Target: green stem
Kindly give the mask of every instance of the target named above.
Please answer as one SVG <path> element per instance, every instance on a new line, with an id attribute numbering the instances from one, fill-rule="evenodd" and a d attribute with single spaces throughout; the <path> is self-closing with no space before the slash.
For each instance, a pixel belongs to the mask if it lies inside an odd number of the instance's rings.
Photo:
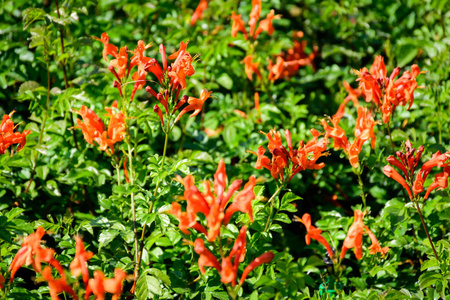
<path id="1" fill-rule="evenodd" d="M 388 132 L 391 146 L 393 154 L 394 152 L 395 154 L 395 148 L 393 142 L 390 128 L 389 123 L 387 123 L 385 124 Z"/>
<path id="2" fill-rule="evenodd" d="M 264 232 L 268 232 L 269 226 L 271 222 L 271 218 L 273 210 L 273 203 L 275 198 L 284 187 L 284 184 L 281 184 L 275 192 L 268 201 L 266 205 L 269 204 L 270 204 L 270 210 L 267 222 L 265 226 Z"/>
<path id="3" fill-rule="evenodd" d="M 426 234 L 431 246 L 435 256 L 438 261 L 440 261 L 439 257 L 436 251 L 433 243 L 430 236 L 426 225 L 417 200 L 414 197 L 413 202 L 414 202 L 416 206 L 416 210 L 418 211 L 422 224 Z"/>
<path id="4" fill-rule="evenodd" d="M 165 135 L 165 139 L 163 151 L 163 155 L 161 161 L 160 167 L 159 168 L 159 172 L 161 172 L 164 165 L 165 160 L 166 156 L 168 142 L 168 138 L 171 130 L 170 123 L 171 120 L 170 115 L 167 120 L 167 126 L 165 131 L 164 129 Z M 139 253 L 137 261 L 137 267 L 139 270 L 141 262 L 143 250 L 144 242 L 145 235 L 147 227 L 147 223 L 145 222 L 143 226 L 142 232 L 141 235 L 139 249 Z M 155 189 L 153 195 L 155 197 L 157 193 L 160 184 L 160 180 L 158 180 L 156 184 Z M 148 211 L 149 215 L 151 213 L 153 206 L 153 200 L 150 204 Z"/>
<path id="5" fill-rule="evenodd" d="M 135 281 L 137 280 L 138 276 L 139 269 L 138 264 L 138 257 L 139 257 L 138 253 L 139 245 L 137 233 L 136 220 L 136 214 L 135 205 L 134 192 L 132 192 L 130 196 L 131 198 L 131 205 L 132 213 L 133 225 L 134 237 L 135 243 L 134 241 L 135 253 L 135 269 L 134 271 Z M 134 184 L 133 160 L 133 156 L 131 147 L 130 143 L 126 143 L 128 144 L 128 151 L 129 167 L 129 171 L 130 183 L 132 187 Z"/>
<path id="6" fill-rule="evenodd" d="M 355 173 L 357 174 L 359 187 L 361 190 L 361 196 L 363 203 L 363 211 L 365 211 L 366 207 L 366 197 L 365 193 L 364 186 L 361 176 L 361 172 L 356 171 Z"/>
<path id="7" fill-rule="evenodd" d="M 46 108 L 44 112 L 44 116 L 41 127 L 37 146 L 38 148 L 41 144 L 43 137 L 45 126 L 48 116 L 48 112 L 50 99 L 50 95 L 51 81 L 49 69 L 49 62 L 47 59 L 46 63 L 47 77 L 48 84 L 47 85 L 47 93 Z M 30 187 L 36 172 L 37 161 L 39 153 L 36 149 L 35 152 L 35 161 L 30 179 L 24 193 L 28 193 Z"/>

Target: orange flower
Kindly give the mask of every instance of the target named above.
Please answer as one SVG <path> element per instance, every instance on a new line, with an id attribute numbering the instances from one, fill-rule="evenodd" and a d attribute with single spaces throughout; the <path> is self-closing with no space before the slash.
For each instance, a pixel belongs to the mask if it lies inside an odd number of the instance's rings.
<path id="1" fill-rule="evenodd" d="M 198 5 L 194 12 L 194 13 L 191 18 L 190 25 L 190 26 L 194 26 L 197 21 L 197 20 L 201 19 L 203 12 L 207 7 L 208 5 L 208 1 L 206 0 L 201 0 Z"/>
<path id="2" fill-rule="evenodd" d="M 89 274 L 86 262 L 93 257 L 94 253 L 85 250 L 83 242 L 80 236 L 76 236 L 75 238 L 76 242 L 76 253 L 74 259 L 71 263 L 69 267 L 73 276 L 77 277 L 81 274 L 82 274 L 82 278 L 86 288 L 88 284 Z"/>
<path id="3" fill-rule="evenodd" d="M 61 277 L 65 279 L 64 271 L 62 267 L 57 260 L 53 258 L 54 253 L 54 249 L 45 249 L 41 247 L 41 239 L 44 235 L 45 231 L 42 227 L 38 227 L 35 233 L 30 234 L 29 236 L 25 237 L 22 244 L 22 248 L 17 252 L 8 270 L 11 271 L 11 275 L 10 282 L 14 279 L 15 274 L 20 267 L 31 264 L 33 268 L 36 272 L 41 272 L 41 262 L 45 262 L 51 265 L 56 268 L 61 275 Z"/>
<path id="4" fill-rule="evenodd" d="M 240 280 L 241 285 L 245 280 L 249 273 L 257 267 L 265 263 L 268 263 L 272 261 L 274 257 L 274 256 L 273 252 L 269 251 L 261 255 L 255 259 L 245 268 Z"/>
<path id="5" fill-rule="evenodd" d="M 323 231 L 311 225 L 311 216 L 307 213 L 305 213 L 302 217 L 301 219 L 296 216 L 295 216 L 298 221 L 303 223 L 306 227 L 307 233 L 305 237 L 306 244 L 309 245 L 311 241 L 311 239 L 313 239 L 320 243 L 327 249 L 328 254 L 332 259 L 334 256 L 334 252 L 325 238 L 321 235 L 322 232 Z"/>
<path id="6" fill-rule="evenodd" d="M 290 176 L 288 180 L 292 179 L 294 175 L 301 171 L 308 169 L 320 169 L 324 167 L 324 163 L 315 164 L 321 156 L 328 154 L 325 151 L 329 142 L 326 138 L 319 141 L 318 142 L 319 132 L 314 129 L 310 131 L 313 135 L 313 139 L 309 141 L 305 145 L 302 140 L 299 144 L 298 149 L 293 149 L 293 147 L 289 130 L 285 130 L 285 135 L 287 142 L 289 151 L 282 145 L 280 132 L 271 129 L 268 134 L 264 133 L 269 140 L 268 148 L 272 155 L 272 159 L 270 162 L 269 158 L 264 155 L 265 151 L 261 146 L 258 149 L 257 153 L 250 151 L 249 152 L 257 155 L 258 159 L 255 168 L 260 169 L 263 167 L 269 169 L 273 178 L 284 180 L 286 174 Z"/>
<path id="7" fill-rule="evenodd" d="M 383 114 L 383 122 L 386 123 L 389 121 L 391 115 L 397 106 L 409 104 L 408 110 L 412 106 L 414 99 L 414 92 L 417 87 L 416 77 L 421 73 L 420 68 L 416 65 L 411 66 L 411 72 L 405 71 L 399 79 L 395 80 L 395 78 L 399 75 L 400 71 L 398 67 L 394 69 L 389 78 L 388 77 L 383 57 L 378 55 L 369 71 L 365 68 L 359 71 L 354 70 L 354 72 L 358 77 L 359 84 L 362 91 L 365 96 L 367 102 L 373 101 Z"/>
<path id="8" fill-rule="evenodd" d="M 114 45 L 109 43 L 109 36 L 106 34 L 108 33 L 102 33 L 101 38 L 93 37 L 96 40 L 100 41 L 104 44 L 103 57 L 104 60 L 107 61 L 107 55 L 111 55 L 116 58 L 118 57 L 118 52 L 117 54 L 118 49 L 119 48 Z"/>
<path id="9" fill-rule="evenodd" d="M 448 178 L 450 174 L 450 166 L 449 168 L 448 166 L 444 168 L 444 172 L 439 173 L 435 175 L 435 178 L 433 182 L 428 188 L 424 197 L 425 200 L 428 199 L 429 195 L 431 191 L 437 188 L 439 190 L 443 189 L 448 187 Z"/>
<path id="10" fill-rule="evenodd" d="M 74 299 L 78 299 L 77 295 L 75 293 L 72 288 L 68 285 L 65 279 L 65 278 L 58 279 L 54 279 L 51 274 L 51 267 L 47 266 L 43 269 L 42 275 L 49 285 L 49 291 L 52 299 L 55 300 L 59 300 L 58 294 L 62 292 L 65 292 L 70 294 Z"/>
<path id="11" fill-rule="evenodd" d="M 256 24 L 260 17 L 261 9 L 261 0 L 252 0 L 252 9 L 250 13 L 250 19 L 248 23 L 248 24 L 250 27 L 250 36 L 253 36 L 256 28 Z"/>
<path id="12" fill-rule="evenodd" d="M 261 80 L 262 80 L 262 77 L 260 72 L 258 68 L 258 63 L 252 63 L 252 59 L 253 59 L 252 55 L 247 55 L 243 60 L 243 61 L 245 65 L 245 72 L 249 80 L 252 81 L 253 79 L 253 73 L 256 73 L 257 77 Z"/>
<path id="13" fill-rule="evenodd" d="M 183 115 L 187 112 L 194 110 L 194 112 L 189 117 L 193 117 L 197 115 L 201 110 L 204 103 L 210 96 L 212 92 L 212 91 L 207 92 L 207 89 L 203 89 L 200 96 L 200 99 L 193 97 L 189 97 L 188 99 L 188 103 L 189 105 L 184 108 L 178 115 L 174 123 L 176 123 L 181 117 Z"/>
<path id="14" fill-rule="evenodd" d="M 245 25 L 242 19 L 241 20 L 241 15 L 236 15 L 233 10 L 232 15 L 232 23 L 231 36 L 235 38 L 236 38 L 238 32 L 242 32 L 244 35 L 245 40 L 247 40 L 248 39 L 247 32 L 245 28 Z"/>
<path id="15" fill-rule="evenodd" d="M 97 142 L 99 149 L 108 153 L 109 154 L 108 147 L 114 154 L 114 144 L 123 140 L 125 132 L 125 119 L 124 114 L 120 111 L 116 112 L 117 106 L 117 101 L 114 101 L 112 107 L 105 107 L 105 110 L 109 113 L 105 115 L 111 118 L 108 127 L 108 131 L 104 131 L 104 124 L 100 118 L 95 113 L 95 112 L 83 105 L 79 111 L 74 111 L 82 116 L 83 121 L 76 119 L 78 126 L 73 127 L 73 128 L 82 130 L 85 140 L 92 145 L 94 145 L 93 141 Z"/>
<path id="16" fill-rule="evenodd" d="M 177 180 L 183 184 L 185 189 L 184 198 L 187 202 L 186 213 L 182 212 L 179 204 L 175 202 L 172 205 L 171 213 L 180 220 L 179 227 L 183 232 L 188 233 L 187 229 L 192 228 L 204 233 L 207 231 L 196 222 L 196 214 L 201 213 L 205 215 L 208 226 L 207 237 L 209 241 L 214 241 L 219 234 L 222 225 L 226 225 L 232 216 L 237 210 L 248 214 L 251 220 L 253 220 L 251 202 L 255 197 L 253 190 L 256 183 L 255 179 L 252 175 L 243 190 L 235 195 L 232 203 L 226 208 L 229 201 L 235 192 L 240 188 L 242 181 L 238 180 L 233 181 L 225 193 L 227 178 L 224 161 L 222 159 L 214 176 L 214 194 L 211 190 L 211 185 L 209 181 L 204 181 L 204 191 L 202 194 L 195 185 L 193 176 L 189 175 L 184 178 L 178 177 Z"/>
<path id="17" fill-rule="evenodd" d="M 272 35 L 275 30 L 272 23 L 273 21 L 273 19 L 279 19 L 280 17 L 280 15 L 275 15 L 275 13 L 273 9 L 267 14 L 266 19 L 260 21 L 259 25 L 253 37 L 253 39 L 256 39 L 259 34 L 264 31 L 268 31 L 266 32 L 270 35 Z"/>
<path id="18" fill-rule="evenodd" d="M 114 67 L 116 70 L 119 79 L 121 79 L 125 76 L 127 68 L 128 56 L 128 54 L 125 47 L 121 47 L 118 55 L 117 58 L 110 61 L 110 66 Z"/>
<path id="19" fill-rule="evenodd" d="M 22 133 L 18 132 L 14 132 L 14 129 L 19 125 L 15 125 L 11 119 L 11 118 L 15 111 L 13 111 L 8 115 L 4 115 L 1 123 L 0 124 L 0 155 L 5 153 L 10 146 L 14 144 L 19 144 L 16 151 L 20 151 L 24 146 L 26 142 L 26 136 L 32 132 L 30 130 L 26 130 Z"/>
<path id="20" fill-rule="evenodd" d="M 93 293 L 96 297 L 97 300 L 105 300 L 105 292 L 113 294 L 111 300 L 118 300 L 122 294 L 123 286 L 122 282 L 126 277 L 126 273 L 122 269 L 116 268 L 114 273 L 115 277 L 110 279 L 106 279 L 102 271 L 98 270 L 94 272 L 94 278 L 89 279 L 88 288 L 86 289 L 85 300 L 89 299 L 90 294 Z"/>
<path id="21" fill-rule="evenodd" d="M 365 225 L 365 229 L 369 236 L 371 240 L 372 244 L 369 248 L 370 252 L 370 254 L 381 253 L 383 257 L 389 250 L 389 247 L 385 247 L 381 248 L 380 244 L 379 244 L 377 239 L 371 230 L 366 226 Z"/>
<path id="22" fill-rule="evenodd" d="M 355 255 L 358 260 L 362 258 L 362 238 L 364 227 L 363 219 L 364 213 L 358 210 L 355 210 L 354 215 L 354 221 L 348 231 L 346 238 L 345 238 L 341 252 L 340 258 L 343 259 L 347 250 L 355 247 L 354 251 Z"/>
<path id="23" fill-rule="evenodd" d="M 340 118 L 334 118 L 330 120 L 334 127 L 329 126 L 326 120 L 324 119 L 321 120 L 321 123 L 324 128 L 326 132 L 325 136 L 328 138 L 331 137 L 334 141 L 334 149 L 336 150 L 343 149 L 347 149 L 349 143 L 345 134 L 345 132 L 338 124 L 340 120 Z"/>
<path id="24" fill-rule="evenodd" d="M 412 194 L 410 189 L 405 179 L 394 169 L 391 166 L 387 165 L 383 168 L 383 172 L 386 176 L 395 180 L 403 186 L 406 190 L 407 191 L 410 198 L 411 200 L 412 198 Z"/>
<path id="25" fill-rule="evenodd" d="M 217 259 L 204 245 L 204 241 L 202 239 L 198 238 L 195 241 L 195 245 L 194 249 L 196 253 L 200 255 L 198 262 L 199 268 L 203 275 L 206 271 L 204 267 L 207 266 L 213 267 L 217 269 L 220 273 L 222 270 L 222 268 Z"/>

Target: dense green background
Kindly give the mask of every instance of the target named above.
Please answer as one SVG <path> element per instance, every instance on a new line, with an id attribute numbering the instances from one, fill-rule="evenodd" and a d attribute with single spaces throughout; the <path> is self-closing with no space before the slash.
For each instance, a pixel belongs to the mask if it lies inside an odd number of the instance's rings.
<path id="1" fill-rule="evenodd" d="M 25 149 L 11 157 L 6 154 L 0 157 L 0 217 L 1 273 L 5 274 L 20 242 L 17 236 L 32 232 L 40 224 L 53 233 L 53 247 L 57 248 L 59 260 L 68 266 L 74 253 L 73 234 L 82 234 L 89 249 L 97 254 L 90 263 L 91 270 L 100 268 L 111 275 L 115 267 L 121 267 L 132 273 L 132 232 L 128 195 L 133 191 L 137 193 L 139 227 L 146 221 L 151 229 L 145 240 L 144 270 L 161 281 L 148 285 L 155 289 L 149 295 L 165 299 L 182 297 L 192 299 L 228 298 L 216 272 L 212 269 L 202 278 L 196 265 L 197 255 L 181 238 L 195 239 L 179 232 L 176 219 L 164 213 L 175 198 L 183 193 L 182 185 L 173 181 L 175 174 L 193 174 L 200 179 L 212 178 L 220 159 L 225 159 L 229 179 L 242 178 L 245 182 L 250 175 L 263 176 L 259 195 L 269 198 L 277 187 L 267 170 L 254 170 L 255 157 L 247 152 L 267 143 L 266 137 L 258 132 L 272 129 L 290 129 L 294 143 L 310 139 L 309 128 L 323 130 L 318 121 L 326 115 L 333 115 L 347 94 L 341 83 L 345 80 L 356 88 L 355 76 L 350 70 L 369 67 L 377 55 L 384 55 L 388 73 L 398 65 L 404 72 L 413 63 L 428 72 L 418 77 L 418 83 L 426 88 L 416 90 L 414 104 L 410 110 L 398 108 L 390 125 L 396 149 L 409 138 L 415 147 L 425 144 L 424 160 L 437 150 L 449 150 L 450 64 L 450 1 L 263 1 L 262 18 L 273 8 L 282 18 L 273 22 L 276 30 L 272 37 L 263 32 L 258 38 L 254 54 L 267 76 L 267 61 L 292 46 L 292 31 L 303 30 L 309 54 L 315 44 L 320 54 L 314 61 L 317 71 L 310 67 L 301 68 L 297 76 L 269 84 L 247 80 L 241 61 L 253 46 L 240 35 L 231 38 L 231 10 L 240 13 L 246 23 L 251 9 L 250 1 L 211 1 L 201 20 L 191 28 L 189 21 L 198 1 L 63 1 L 59 3 L 61 18 L 57 18 L 55 1 L 2 1 L 0 9 L 0 116 L 15 110 L 14 118 L 19 130 L 31 129 Z M 133 140 L 137 148 L 136 164 L 137 182 L 135 186 L 116 186 L 113 167 L 108 156 L 85 142 L 80 131 L 75 132 L 79 148 L 74 147 L 70 111 L 86 105 L 102 116 L 103 108 L 119 97 L 102 56 L 103 44 L 90 38 L 107 32 L 113 44 L 133 49 L 139 39 L 155 44 L 146 54 L 159 60 L 158 45 L 163 42 L 169 54 L 174 52 L 180 41 L 190 40 L 188 51 L 201 56 L 184 94 L 197 97 L 204 88 L 213 91 L 213 98 L 207 101 L 201 114 L 194 119 L 184 117 L 170 135 L 167 168 L 158 171 L 164 136 L 152 107 L 157 102 L 143 90 L 138 92 L 134 104 Z M 339 249 L 351 223 L 355 206 L 362 208 L 357 178 L 344 155 L 330 148 L 330 156 L 321 159 L 327 166 L 319 171 L 306 170 L 294 178 L 280 197 L 282 205 L 294 200 L 295 206 L 282 206 L 268 234 L 259 234 L 267 215 L 258 199 L 255 203 L 255 221 L 252 225 L 246 262 L 269 249 L 278 253 L 271 264 L 254 272 L 242 290 L 242 297 L 253 299 L 300 299 L 309 295 L 319 297 L 319 285 L 331 277 L 322 261 L 325 250 L 316 241 L 306 247 L 304 226 L 290 221 L 295 214 L 311 213 L 313 221 Z M 423 267 L 429 248 L 417 214 L 410 205 L 405 205 L 399 185 L 381 172 L 387 156 L 392 154 L 385 125 L 378 125 L 376 149 L 365 145 L 360 157 L 364 166 L 363 179 L 370 209 L 366 223 L 377 236 L 381 244 L 392 248 L 386 257 L 366 255 L 358 262 L 352 253 L 343 263 L 342 292 L 352 299 L 398 299 L 432 297 L 448 293 L 448 269 L 432 261 Z M 447 263 L 450 256 L 449 232 L 450 200 L 448 190 L 433 192 L 423 209 L 433 240 L 440 241 L 441 252 Z M 45 285 L 30 291 L 20 279 L 12 284 L 7 299 L 45 299 Z M 340 124 L 351 138 L 357 112 L 351 105 Z M 260 92 L 262 123 L 256 123 L 258 116 L 254 108 L 253 93 Z M 217 129 L 222 126 L 223 132 L 208 138 L 203 128 Z M 157 198 L 152 196 L 156 178 L 163 180 Z M 45 113 L 48 117 L 40 146 L 38 140 Z M 62 64 L 66 65 L 69 88 L 64 85 Z M 64 33 L 65 54 L 61 55 L 60 30 Z M 247 120 L 234 113 L 235 108 L 247 112 Z M 238 229 L 232 225 L 228 235 L 234 239 Z M 24 193 L 34 170 L 35 174 L 28 193 Z M 50 87 L 49 106 L 46 110 L 48 83 Z M 152 201 L 152 214 L 146 214 Z M 238 221 L 249 223 L 243 215 Z M 47 79 L 47 61 L 51 83 Z M 364 236 L 366 253 L 368 238 Z"/>

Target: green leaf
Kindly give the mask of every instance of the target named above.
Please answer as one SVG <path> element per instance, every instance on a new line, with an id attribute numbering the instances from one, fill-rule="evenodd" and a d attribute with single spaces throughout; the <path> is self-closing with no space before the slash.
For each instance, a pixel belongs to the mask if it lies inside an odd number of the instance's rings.
<path id="1" fill-rule="evenodd" d="M 217 81 L 220 85 L 229 90 L 233 87 L 233 82 L 230 76 L 226 73 L 222 73 L 222 74 L 218 79 L 217 77 Z"/>
<path id="2" fill-rule="evenodd" d="M 419 277 L 419 285 L 420 289 L 424 289 L 434 284 L 443 277 L 440 274 L 432 272 L 426 272 Z"/>
<path id="3" fill-rule="evenodd" d="M 171 287 L 171 282 L 169 276 L 161 271 L 161 270 L 155 268 L 151 268 L 146 272 L 148 273 L 155 276 L 156 277 L 167 287 Z"/>
<path id="4" fill-rule="evenodd" d="M 46 15 L 46 12 L 43 10 L 39 8 L 27 8 L 23 13 L 24 28 L 22 29 L 26 30 L 33 22 L 40 20 L 44 20 Z"/>
<path id="5" fill-rule="evenodd" d="M 99 242 L 99 252 L 101 248 L 107 245 L 114 240 L 114 239 L 119 233 L 119 231 L 111 229 L 109 229 L 100 233 Z"/>
<path id="6" fill-rule="evenodd" d="M 26 92 L 27 91 L 32 91 L 38 87 L 40 87 L 40 85 L 38 82 L 34 81 L 27 81 L 23 83 L 22 83 L 19 88 L 18 93 L 19 96 Z"/>
<path id="7" fill-rule="evenodd" d="M 160 284 L 160 283 L 157 278 L 149 275 L 144 275 L 146 276 L 141 276 L 138 280 L 136 284 L 136 298 L 139 300 L 145 300 L 151 298 L 155 295 L 161 295 L 162 291 Z"/>

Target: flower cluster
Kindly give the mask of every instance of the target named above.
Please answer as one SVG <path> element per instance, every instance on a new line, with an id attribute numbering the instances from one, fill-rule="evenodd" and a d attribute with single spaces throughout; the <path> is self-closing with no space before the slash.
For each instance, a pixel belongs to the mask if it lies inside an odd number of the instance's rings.
<path id="1" fill-rule="evenodd" d="M 334 139 L 334 149 L 337 150 L 342 149 L 348 155 L 350 163 L 354 168 L 358 168 L 359 164 L 359 153 L 361 152 L 363 144 L 370 139 L 372 148 L 375 147 L 376 138 L 374 132 L 374 126 L 378 124 L 378 122 L 374 120 L 370 111 L 365 108 L 360 106 L 358 109 L 358 115 L 354 132 L 355 138 L 352 144 L 350 143 L 347 138 L 343 129 L 338 125 L 341 118 L 339 115 L 332 118 L 331 122 L 334 127 L 330 126 L 326 119 L 322 119 L 321 123 L 326 132 L 325 137 Z"/>
<path id="2" fill-rule="evenodd" d="M 15 111 L 13 111 L 8 115 L 4 115 L 2 121 L 0 125 L 0 155 L 5 153 L 10 146 L 14 144 L 19 144 L 16 151 L 20 151 L 24 146 L 26 142 L 26 136 L 32 132 L 30 130 L 26 130 L 22 133 L 18 132 L 13 132 L 17 126 L 12 122 L 11 118 Z"/>
<path id="3" fill-rule="evenodd" d="M 308 54 L 305 53 L 305 50 L 307 43 L 306 39 L 302 41 L 299 39 L 303 37 L 303 32 L 299 31 L 294 31 L 293 36 L 293 47 L 285 52 L 278 55 L 274 64 L 271 59 L 268 66 L 269 72 L 268 79 L 272 81 L 292 76 L 298 73 L 298 69 L 302 66 L 311 65 L 315 70 L 315 66 L 313 62 L 318 53 L 318 48 L 314 46 L 312 53 Z"/>
<path id="4" fill-rule="evenodd" d="M 363 221 L 364 213 L 358 210 L 355 210 L 354 215 L 354 221 L 349 229 L 341 250 L 340 259 L 343 259 L 348 249 L 354 248 L 355 255 L 358 260 L 362 258 L 362 239 L 364 231 L 368 234 L 372 244 L 369 248 L 371 254 L 380 253 L 384 256 L 389 251 L 389 247 L 381 247 L 377 239 L 373 233 L 368 227 L 364 225 Z M 325 238 L 321 234 L 323 231 L 311 225 L 311 216 L 305 212 L 301 219 L 296 216 L 296 220 L 301 222 L 305 225 L 307 232 L 305 239 L 308 246 L 312 238 L 322 244 L 327 250 L 329 257 L 334 258 L 334 252 Z"/>
<path id="5" fill-rule="evenodd" d="M 45 233 L 45 230 L 39 226 L 35 232 L 24 238 L 21 249 L 17 253 L 14 258 L 9 269 L 11 273 L 10 281 L 12 282 L 17 271 L 21 266 L 31 265 L 36 272 L 41 274 L 48 283 L 50 295 L 53 300 L 58 300 L 58 294 L 64 292 L 70 294 L 74 299 L 78 299 L 77 295 L 72 288 L 67 282 L 67 278 L 63 268 L 54 257 L 55 250 L 41 247 L 41 240 Z M 94 272 L 94 278 L 89 279 L 89 273 L 86 262 L 95 254 L 85 250 L 83 242 L 80 237 L 76 237 L 76 252 L 75 257 L 69 267 L 72 276 L 77 277 L 81 275 L 86 290 L 85 299 L 89 299 L 90 294 L 95 294 L 96 299 L 104 299 L 106 292 L 113 294 L 112 299 L 119 299 L 123 289 L 122 283 L 127 274 L 121 269 L 115 269 L 115 277 L 110 279 L 105 279 L 104 273 L 98 270 Z M 60 276 L 58 279 L 53 278 L 52 273 L 52 267 L 46 266 L 42 271 L 41 264 L 43 262 L 48 263 L 56 269 Z"/>
<path id="6" fill-rule="evenodd" d="M 389 122 L 391 115 L 399 105 L 404 106 L 408 105 L 408 109 L 412 106 L 414 99 L 414 92 L 418 86 L 415 78 L 421 73 L 420 68 L 416 65 L 411 65 L 411 71 L 405 71 L 401 77 L 396 80 L 394 79 L 400 74 L 400 70 L 399 66 L 394 69 L 388 78 L 383 56 L 377 56 L 373 64 L 370 69 L 364 68 L 361 70 L 354 70 L 355 74 L 359 76 L 357 80 L 367 102 L 372 102 L 381 110 L 383 117 L 383 122 L 385 123 Z"/>
<path id="7" fill-rule="evenodd" d="M 123 140 L 125 133 L 125 117 L 123 113 L 117 110 L 117 102 L 114 101 L 113 105 L 104 109 L 109 113 L 105 115 L 110 118 L 107 131 L 105 131 L 105 127 L 103 121 L 96 115 L 94 111 L 83 105 L 80 110 L 74 112 L 82 116 L 83 121 L 77 118 L 77 126 L 73 128 L 81 129 L 85 139 L 89 144 L 94 145 L 94 141 L 99 145 L 99 149 L 110 154 L 109 150 L 114 154 L 114 144 Z"/>
<path id="8" fill-rule="evenodd" d="M 179 114 L 175 120 L 176 123 L 184 113 L 190 111 L 194 111 L 191 117 L 197 115 L 202 108 L 204 101 L 209 98 L 211 93 L 204 89 L 199 99 L 197 98 L 184 96 L 180 97 L 180 91 L 186 89 L 187 85 L 186 78 L 191 76 L 195 73 L 194 64 L 197 58 L 195 55 L 193 58 L 187 50 L 187 46 L 190 41 L 180 43 L 180 48 L 174 53 L 167 57 L 164 45 L 159 45 L 159 52 L 161 56 L 162 66 L 156 59 L 145 56 L 144 51 L 150 47 L 150 44 L 146 45 L 142 40 L 138 41 L 135 51 L 131 51 L 126 47 L 122 47 L 118 53 L 118 48 L 110 43 L 108 35 L 104 32 L 99 40 L 104 44 L 103 57 L 107 62 L 107 56 L 112 55 L 115 59 L 110 60 L 109 70 L 115 75 L 114 87 L 118 88 L 120 95 L 123 96 L 122 90 L 130 73 L 134 66 L 138 67 L 137 71 L 133 73 L 132 78 L 134 83 L 130 98 L 130 103 L 133 99 L 136 92 L 144 87 L 148 73 L 152 73 L 158 81 L 159 86 L 158 93 L 147 84 L 145 90 L 156 98 L 164 108 L 166 113 L 167 118 L 171 118 L 173 114 L 185 104 L 188 104 Z M 163 114 L 161 108 L 155 105 L 153 109 L 158 115 L 164 128 Z M 133 54 L 128 64 L 128 52 Z M 169 66 L 168 60 L 174 60 Z"/>
<path id="9" fill-rule="evenodd" d="M 450 151 L 443 153 L 439 151 L 433 154 L 431 159 L 422 165 L 421 170 L 417 170 L 420 159 L 424 151 L 424 147 L 422 144 L 417 150 L 413 148 L 411 142 L 408 140 L 405 144 L 403 152 L 397 151 L 395 155 L 399 158 L 392 156 L 387 157 L 387 162 L 393 166 L 387 165 L 382 169 L 385 175 L 395 180 L 403 186 L 409 195 L 410 200 L 414 200 L 416 196 L 424 191 L 424 184 L 427 177 L 430 172 L 434 167 L 443 168 L 443 172 L 436 174 L 433 181 L 429 186 L 424 196 L 424 200 L 428 199 L 430 192 L 435 189 L 443 189 L 448 187 L 448 178 L 450 174 Z M 396 167 L 402 171 L 405 177 L 399 174 L 392 166 Z"/>
<path id="10" fill-rule="evenodd" d="M 261 0 L 252 0 L 252 9 L 250 13 L 250 18 L 248 24 L 250 26 L 249 31 L 249 35 L 255 40 L 261 32 L 266 31 L 271 36 L 275 30 L 273 26 L 273 20 L 281 17 L 275 14 L 273 9 L 267 14 L 266 18 L 260 21 L 257 28 L 256 26 L 260 18 L 261 8 Z M 238 32 L 241 32 L 244 36 L 245 40 L 247 40 L 248 36 L 244 21 L 242 19 L 240 14 L 236 15 L 233 10 L 232 15 L 232 26 L 231 33 L 232 37 L 236 37 Z"/>
<path id="11" fill-rule="evenodd" d="M 204 181 L 204 190 L 202 193 L 195 185 L 194 178 L 191 174 L 183 178 L 179 177 L 178 181 L 182 183 L 185 189 L 184 198 L 187 203 L 185 213 L 181 209 L 181 205 L 176 202 L 172 203 L 170 213 L 176 217 L 179 221 L 179 227 L 182 232 L 190 234 L 188 229 L 191 228 L 206 235 L 208 241 L 212 243 L 220 238 L 220 232 L 223 225 L 227 225 L 235 212 L 240 211 L 247 214 L 252 222 L 253 220 L 253 213 L 251 202 L 255 197 L 254 190 L 256 182 L 255 177 L 251 176 L 248 183 L 245 185 L 243 190 L 234 194 L 242 185 L 242 180 L 234 180 L 226 191 L 227 179 L 224 160 L 221 160 L 214 176 L 214 181 L 213 186 L 214 194 L 211 190 L 211 181 Z M 210 266 L 216 268 L 221 275 L 222 282 L 227 283 L 231 283 L 235 287 L 239 263 L 244 260 L 246 252 L 246 236 L 247 228 L 243 226 L 228 256 L 222 256 L 221 264 L 216 257 L 205 245 L 203 239 L 197 238 L 194 244 L 194 249 L 200 256 L 198 262 L 201 273 L 205 272 L 204 266 Z M 272 252 L 267 252 L 260 256 L 246 267 L 239 283 L 242 284 L 249 272 L 263 263 L 270 262 L 274 256 Z M 207 224 L 206 228 L 197 221 L 197 214 L 202 213 L 206 218 Z M 230 199 L 234 195 L 233 200 L 228 206 Z"/>
<path id="12" fill-rule="evenodd" d="M 319 140 L 320 133 L 316 129 L 311 129 L 311 131 L 313 138 L 305 144 L 303 141 L 300 142 L 297 149 L 293 148 L 290 131 L 285 129 L 285 136 L 288 146 L 288 151 L 282 144 L 280 132 L 276 131 L 275 129 L 271 129 L 268 134 L 261 132 L 266 135 L 269 141 L 268 148 L 273 157 L 270 159 L 264 155 L 266 151 L 262 146 L 259 147 L 256 153 L 252 151 L 249 152 L 257 155 L 257 161 L 255 167 L 257 169 L 265 168 L 270 170 L 272 177 L 276 179 L 280 178 L 281 181 L 292 179 L 294 175 L 301 171 L 308 169 L 320 169 L 324 167 L 324 163 L 317 163 L 317 161 L 320 157 L 329 154 L 325 150 L 327 149 L 328 143 L 327 137 Z"/>

